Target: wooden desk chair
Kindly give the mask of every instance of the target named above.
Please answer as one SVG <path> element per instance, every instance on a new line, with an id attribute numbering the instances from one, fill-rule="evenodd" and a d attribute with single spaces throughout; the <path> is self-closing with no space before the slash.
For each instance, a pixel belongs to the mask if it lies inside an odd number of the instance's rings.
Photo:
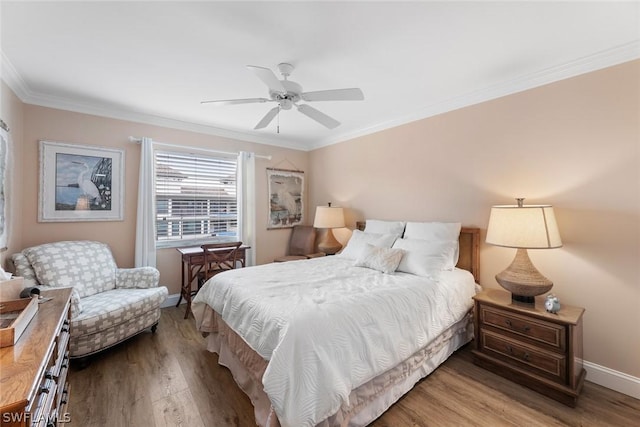
<path id="1" fill-rule="evenodd" d="M 236 268 L 236 264 L 238 251 L 243 242 L 230 242 L 207 244 L 201 245 L 204 255 L 204 260 L 202 269 L 198 274 L 198 290 L 203 286 L 205 282 L 215 275 L 228 270 Z"/>

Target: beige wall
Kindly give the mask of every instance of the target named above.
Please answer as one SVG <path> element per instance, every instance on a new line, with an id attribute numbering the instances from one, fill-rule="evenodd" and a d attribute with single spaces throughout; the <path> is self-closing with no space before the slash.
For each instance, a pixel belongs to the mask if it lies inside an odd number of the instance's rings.
<path id="1" fill-rule="evenodd" d="M 352 227 L 356 219 L 457 220 L 468 226 L 479 226 L 485 232 L 491 205 L 513 203 L 516 196 L 526 197 L 528 203 L 549 203 L 554 205 L 564 245 L 561 249 L 529 251 L 534 264 L 555 283 L 553 290 L 563 303 L 585 307 L 584 328 L 585 360 L 640 378 L 640 99 L 640 60 L 628 63 L 462 109 L 313 151 L 311 157 L 310 191 L 313 205 L 330 201 L 348 208 L 348 221 Z M 481 251 L 481 284 L 486 287 L 498 287 L 493 276 L 509 264 L 515 253 L 514 249 L 493 247 L 483 244 Z"/>
<path id="2" fill-rule="evenodd" d="M 208 148 L 226 151 L 252 151 L 257 154 L 272 155 L 272 160 L 256 159 L 256 223 L 256 263 L 271 262 L 274 257 L 284 255 L 291 230 L 266 230 L 268 206 L 266 167 L 275 166 L 288 167 L 292 164 L 303 171 L 309 169 L 307 152 L 234 140 L 213 136 L 48 108 L 22 104 L 18 102 L 10 108 L 13 117 L 19 113 L 23 116 L 24 129 L 21 136 L 19 120 L 9 126 L 16 129 L 16 152 L 21 153 L 17 166 L 15 192 L 22 195 L 22 200 L 16 200 L 16 207 L 22 220 L 12 228 L 16 241 L 7 253 L 12 253 L 33 245 L 60 240 L 89 239 L 101 241 L 110 245 L 117 263 L 120 267 L 132 267 L 134 262 L 137 189 L 140 146 L 127 140 L 129 136 L 146 136 L 161 142 Z M 40 139 L 116 148 L 125 150 L 125 200 L 124 221 L 56 223 L 41 223 L 37 221 L 39 178 L 38 143 Z M 176 249 L 160 249 L 157 256 L 157 262 L 161 275 L 161 283 L 167 286 L 170 294 L 178 294 L 180 284 L 180 258 Z"/>

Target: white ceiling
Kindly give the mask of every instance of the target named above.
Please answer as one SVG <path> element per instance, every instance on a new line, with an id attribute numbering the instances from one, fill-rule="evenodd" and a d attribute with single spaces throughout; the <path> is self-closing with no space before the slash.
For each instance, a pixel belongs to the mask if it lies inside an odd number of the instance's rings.
<path id="1" fill-rule="evenodd" d="M 2 65 L 2 79 L 27 103 L 120 118 L 306 150 L 336 142 L 640 57 L 640 2 L 580 2 L 228 2 L 12 2 L 3 0 L 0 6 Z M 274 104 L 249 104 L 225 106 L 202 106 L 200 100 L 268 97 L 266 86 L 244 66 L 259 65 L 275 70 L 279 62 L 289 62 L 296 67 L 290 79 L 301 84 L 305 91 L 357 87 L 364 91 L 365 101 L 343 102 L 316 102 L 311 105 L 343 123 L 330 131 L 293 109 L 280 113 L 280 134 L 276 133 L 277 119 L 262 131 L 252 129 Z"/>

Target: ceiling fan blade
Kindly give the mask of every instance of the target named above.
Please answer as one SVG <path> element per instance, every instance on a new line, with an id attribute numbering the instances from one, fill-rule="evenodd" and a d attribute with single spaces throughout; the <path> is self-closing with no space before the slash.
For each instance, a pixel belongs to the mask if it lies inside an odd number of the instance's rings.
<path id="1" fill-rule="evenodd" d="M 325 90 L 321 91 L 307 92 L 301 94 L 301 98 L 306 101 L 351 101 L 364 100 L 364 95 L 361 89 L 357 88 L 349 88 L 345 89 Z"/>
<path id="2" fill-rule="evenodd" d="M 253 128 L 256 129 L 261 129 L 269 125 L 269 124 L 275 117 L 278 113 L 280 107 L 278 106 L 273 108 L 261 119 L 261 121 Z"/>
<path id="3" fill-rule="evenodd" d="M 263 67 L 247 65 L 247 68 L 250 70 L 261 80 L 269 87 L 270 92 L 280 92 L 284 93 L 286 90 L 280 80 L 276 76 L 271 69 Z"/>
<path id="4" fill-rule="evenodd" d="M 238 104 L 255 103 L 262 103 L 267 102 L 272 100 L 265 98 L 251 98 L 247 99 L 239 99 L 223 100 L 219 100 L 201 101 L 201 104 L 209 104 L 230 105 Z"/>
<path id="5" fill-rule="evenodd" d="M 321 124 L 330 129 L 333 129 L 340 125 L 340 122 L 312 107 L 303 103 L 302 105 L 296 105 L 298 111 Z"/>

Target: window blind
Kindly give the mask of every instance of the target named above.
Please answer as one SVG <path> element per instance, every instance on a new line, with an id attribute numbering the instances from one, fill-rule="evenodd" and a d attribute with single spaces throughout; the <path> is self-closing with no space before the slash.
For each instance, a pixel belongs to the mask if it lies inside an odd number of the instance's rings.
<path id="1" fill-rule="evenodd" d="M 155 151 L 156 185 L 156 242 L 163 242 L 206 239 L 210 239 L 214 236 L 237 237 L 238 229 L 238 209 L 236 179 L 237 159 L 228 157 L 216 157 L 190 153 Z"/>

